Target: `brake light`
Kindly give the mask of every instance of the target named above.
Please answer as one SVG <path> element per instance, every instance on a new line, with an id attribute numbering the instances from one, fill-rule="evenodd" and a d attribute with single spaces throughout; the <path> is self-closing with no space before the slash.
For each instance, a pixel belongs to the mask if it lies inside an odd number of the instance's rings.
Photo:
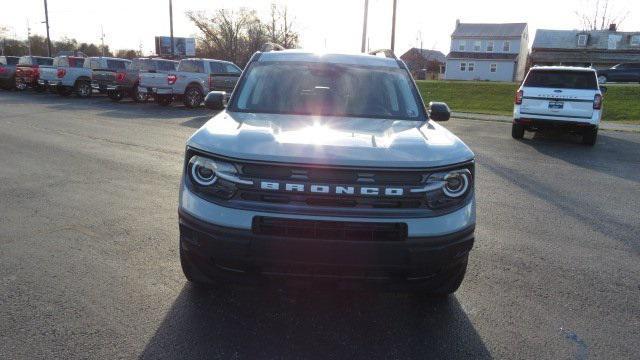
<path id="1" fill-rule="evenodd" d="M 66 70 L 63 68 L 58 68 L 57 71 L 57 78 L 63 78 L 66 74 Z"/>
<path id="2" fill-rule="evenodd" d="M 522 104 L 523 96 L 523 90 L 520 90 L 516 92 L 515 99 L 515 103 L 516 105 L 520 105 Z"/>
<path id="3" fill-rule="evenodd" d="M 116 75 L 116 81 L 119 82 L 123 82 L 125 80 L 126 74 L 127 73 L 122 72 L 118 72 Z"/>
<path id="4" fill-rule="evenodd" d="M 167 76 L 167 79 L 168 85 L 174 85 L 177 80 L 177 76 L 172 74 L 171 74 Z"/>
<path id="5" fill-rule="evenodd" d="M 597 110 L 601 110 L 602 106 L 602 102 L 603 98 L 601 94 L 596 94 L 594 98 L 593 109 Z"/>

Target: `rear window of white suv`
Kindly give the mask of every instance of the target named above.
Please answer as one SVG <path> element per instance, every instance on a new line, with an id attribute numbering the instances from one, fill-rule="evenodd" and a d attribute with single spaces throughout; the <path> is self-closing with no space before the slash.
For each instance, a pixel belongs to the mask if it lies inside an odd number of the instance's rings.
<path id="1" fill-rule="evenodd" d="M 524 87 L 549 88 L 571 89 L 590 90 L 598 90 L 598 85 L 595 72 L 587 71 L 573 71 L 551 70 L 531 70 L 528 75 L 524 83 Z"/>

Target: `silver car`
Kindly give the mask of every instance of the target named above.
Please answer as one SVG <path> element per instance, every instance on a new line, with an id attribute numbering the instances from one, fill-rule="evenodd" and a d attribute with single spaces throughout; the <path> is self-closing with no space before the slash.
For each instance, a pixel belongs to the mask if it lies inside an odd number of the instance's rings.
<path id="1" fill-rule="evenodd" d="M 450 119 L 447 104 L 433 102 L 426 108 L 404 63 L 396 58 L 366 55 L 316 54 L 300 51 L 256 52 L 245 69 L 227 105 L 225 92 L 210 92 L 204 101 L 207 107 L 222 110 L 188 139 L 179 199 L 180 256 L 184 274 L 194 285 L 205 286 L 221 282 L 260 283 L 270 280 L 295 279 L 296 283 L 327 283 L 331 286 L 415 291 L 444 297 L 456 291 L 464 278 L 469 254 L 473 246 L 476 215 L 474 188 L 474 153 L 457 137 L 436 122 Z"/>

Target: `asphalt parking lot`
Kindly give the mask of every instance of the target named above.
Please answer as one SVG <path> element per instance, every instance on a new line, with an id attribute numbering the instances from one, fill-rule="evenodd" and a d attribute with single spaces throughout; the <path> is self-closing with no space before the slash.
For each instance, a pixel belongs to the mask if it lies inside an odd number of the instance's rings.
<path id="1" fill-rule="evenodd" d="M 84 100 L 47 94 L 0 92 L 0 359 L 65 358 L 367 358 L 471 358 L 638 359 L 640 333 L 640 134 L 602 131 L 595 147 L 582 146 L 577 139 L 560 135 L 528 136 L 521 142 L 510 138 L 510 124 L 455 119 L 444 125 L 463 139 L 477 154 L 478 227 L 467 276 L 459 292 L 444 303 L 408 295 L 260 288 L 236 288 L 206 292 L 196 291 L 183 280 L 178 257 L 177 194 L 186 138 L 212 115 L 208 110 L 189 110 L 179 107 L 160 108 L 154 104 L 137 105 L 129 101 L 115 104 L 103 97 Z"/>

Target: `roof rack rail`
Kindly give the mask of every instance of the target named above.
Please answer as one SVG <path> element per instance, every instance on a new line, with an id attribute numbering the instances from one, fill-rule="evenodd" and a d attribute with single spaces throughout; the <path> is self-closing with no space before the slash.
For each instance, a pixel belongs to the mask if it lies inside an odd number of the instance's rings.
<path id="1" fill-rule="evenodd" d="M 278 44 L 270 42 L 263 44 L 261 48 L 260 49 L 261 52 L 264 52 L 281 51 L 286 49 L 282 46 Z"/>
<path id="2" fill-rule="evenodd" d="M 369 55 L 379 56 L 381 54 L 385 56 L 383 57 L 397 59 L 396 55 L 394 54 L 393 50 L 389 49 L 380 49 L 376 50 L 369 52 Z"/>

